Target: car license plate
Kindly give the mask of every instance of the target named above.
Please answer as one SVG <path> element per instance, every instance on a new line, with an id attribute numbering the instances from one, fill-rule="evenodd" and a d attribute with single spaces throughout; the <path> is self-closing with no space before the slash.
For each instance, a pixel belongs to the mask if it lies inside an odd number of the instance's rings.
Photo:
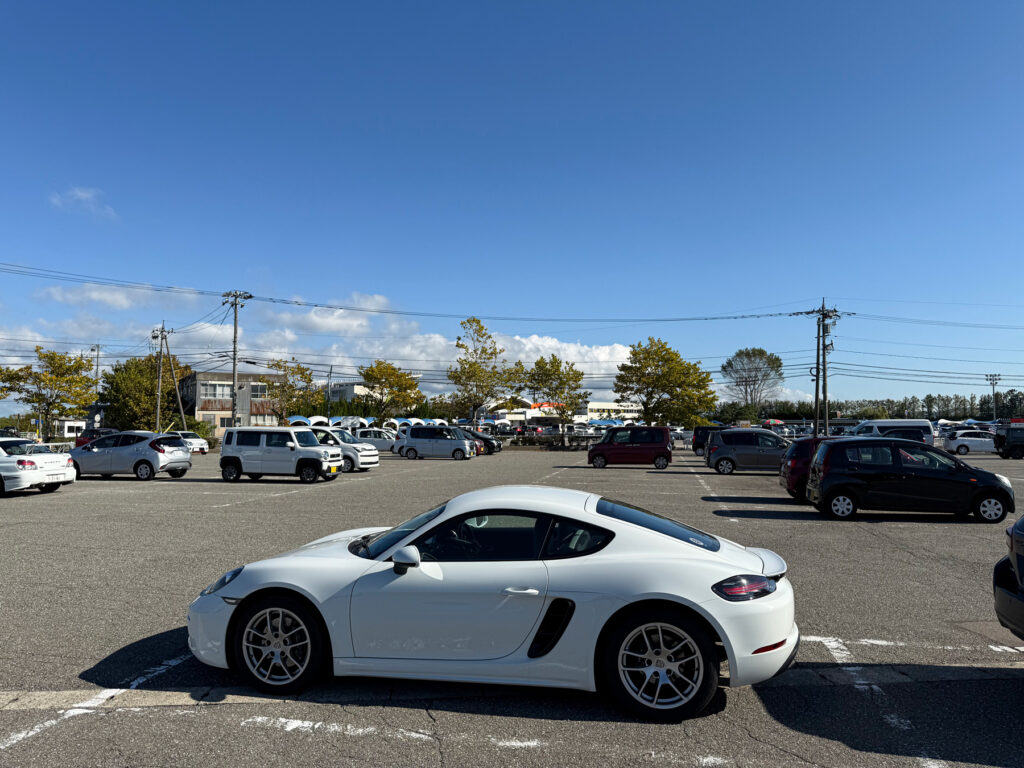
<path id="1" fill-rule="evenodd" d="M 50 481 L 60 481 L 64 478 L 59 474 L 48 474 L 46 478 Z"/>
<path id="2" fill-rule="evenodd" d="M 329 473 L 333 473 L 332 474 L 337 472 L 338 468 L 337 466 L 331 466 L 330 469 Z"/>

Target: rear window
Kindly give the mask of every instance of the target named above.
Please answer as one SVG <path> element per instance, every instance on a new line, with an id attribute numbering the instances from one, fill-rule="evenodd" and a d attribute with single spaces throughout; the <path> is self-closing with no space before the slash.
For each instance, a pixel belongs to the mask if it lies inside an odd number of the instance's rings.
<path id="1" fill-rule="evenodd" d="M 830 447 L 828 443 L 821 443 L 818 448 L 814 456 L 812 463 L 814 464 L 821 465 Z"/>
<path id="2" fill-rule="evenodd" d="M 876 465 L 881 466 L 892 465 L 893 461 L 891 449 L 887 446 L 870 445 L 866 446 L 855 445 L 846 447 L 845 451 L 847 460 L 850 463 L 862 465 Z"/>
<path id="3" fill-rule="evenodd" d="M 784 460 L 797 459 L 806 459 L 810 454 L 810 441 L 806 440 L 800 440 L 790 444 L 784 456 Z"/>
<path id="4" fill-rule="evenodd" d="M 597 502 L 597 513 L 634 524 L 710 551 L 719 551 L 721 544 L 714 536 L 673 520 L 625 503 L 603 498 Z"/>
<path id="5" fill-rule="evenodd" d="M 183 448 L 188 447 L 181 437 L 161 437 L 153 441 L 158 444 L 167 447 Z M 132 436 L 138 438 L 138 441 L 144 440 L 145 438 L 141 436 Z M 132 442 L 138 442 L 133 440 Z"/>
<path id="6" fill-rule="evenodd" d="M 234 432 L 227 432 L 224 441 L 226 445 L 232 445 L 233 443 Z"/>

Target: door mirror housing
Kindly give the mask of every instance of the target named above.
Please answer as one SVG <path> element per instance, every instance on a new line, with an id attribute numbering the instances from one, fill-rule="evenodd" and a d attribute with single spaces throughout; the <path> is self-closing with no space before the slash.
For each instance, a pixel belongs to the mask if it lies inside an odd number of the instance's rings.
<path id="1" fill-rule="evenodd" d="M 417 547 L 412 545 L 401 548 L 395 552 L 392 558 L 394 566 L 394 572 L 398 575 L 404 575 L 411 568 L 418 568 L 421 561 L 420 553 Z"/>
<path id="2" fill-rule="evenodd" d="M 295 450 L 295 443 L 291 441 L 289 441 L 285 443 L 286 447 L 287 447 L 292 450 Z"/>

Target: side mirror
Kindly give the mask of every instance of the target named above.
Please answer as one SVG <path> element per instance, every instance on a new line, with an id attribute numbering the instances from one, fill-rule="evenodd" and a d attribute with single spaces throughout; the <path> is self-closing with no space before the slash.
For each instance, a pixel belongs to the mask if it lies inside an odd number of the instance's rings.
<path id="1" fill-rule="evenodd" d="M 295 443 L 291 441 L 289 441 L 284 444 L 290 449 L 293 450 L 295 449 Z"/>
<path id="2" fill-rule="evenodd" d="M 419 567 L 421 561 L 420 552 L 416 546 L 410 545 L 401 548 L 395 552 L 392 558 L 394 566 L 394 572 L 398 575 L 403 575 L 411 568 L 415 568 Z"/>
<path id="3" fill-rule="evenodd" d="M 96 447 L 92 447 L 90 450 L 93 452 L 98 452 L 99 449 Z"/>

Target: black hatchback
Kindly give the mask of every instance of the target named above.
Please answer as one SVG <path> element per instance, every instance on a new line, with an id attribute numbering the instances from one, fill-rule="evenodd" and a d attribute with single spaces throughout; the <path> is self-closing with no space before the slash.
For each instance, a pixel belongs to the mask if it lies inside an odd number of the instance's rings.
<path id="1" fill-rule="evenodd" d="M 972 513 L 982 522 L 997 523 L 1014 511 L 1014 492 L 1007 478 L 966 464 L 944 451 L 909 440 L 877 438 L 848 438 L 843 440 L 823 442 L 816 452 L 810 468 L 806 493 L 808 500 L 827 516 L 845 520 L 861 509 L 948 512 L 964 517 Z"/>

